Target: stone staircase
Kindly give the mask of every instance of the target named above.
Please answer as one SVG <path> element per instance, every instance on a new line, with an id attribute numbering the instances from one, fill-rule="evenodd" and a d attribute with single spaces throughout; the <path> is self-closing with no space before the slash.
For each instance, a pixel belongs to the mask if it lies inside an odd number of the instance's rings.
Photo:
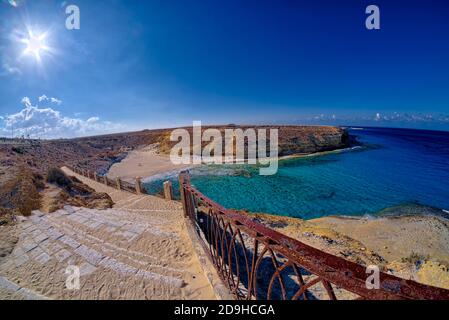
<path id="1" fill-rule="evenodd" d="M 32 292 L 37 299 L 44 297 L 62 299 L 215 299 L 212 289 L 203 273 L 186 232 L 180 203 L 146 195 L 136 195 L 114 189 L 75 174 L 64 168 L 67 174 L 73 175 L 97 191 L 108 193 L 116 204 L 112 209 L 102 210 L 90 209 L 67 206 L 51 214 L 44 214 L 36 210 L 32 216 L 14 228 L 20 239 L 11 255 L 0 264 L 0 292 L 9 290 L 11 297 L 21 297 L 19 291 L 27 287 L 25 299 L 29 298 Z M 78 268 L 80 275 L 80 289 L 69 289 L 66 284 L 68 268 Z"/>

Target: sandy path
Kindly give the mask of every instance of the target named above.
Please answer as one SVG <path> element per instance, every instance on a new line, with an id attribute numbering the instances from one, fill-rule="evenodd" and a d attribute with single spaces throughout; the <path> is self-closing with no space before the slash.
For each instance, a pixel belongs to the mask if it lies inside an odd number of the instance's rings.
<path id="1" fill-rule="evenodd" d="M 133 181 L 137 177 L 144 177 L 142 178 L 173 171 L 179 171 L 191 167 L 191 165 L 176 165 L 172 163 L 168 155 L 163 155 L 157 154 L 154 146 L 150 145 L 150 146 L 136 150 L 130 152 L 127 157 L 120 162 L 112 165 L 107 174 L 108 177 L 112 179 L 119 177 L 127 181 Z"/>
<path id="2" fill-rule="evenodd" d="M 179 203 L 145 195 L 135 195 L 117 190 L 92 181 L 64 169 L 69 174 L 73 175 L 97 191 L 107 192 L 116 203 L 113 209 L 97 210 L 67 206 L 63 209 L 51 214 L 44 214 L 36 210 L 31 217 L 13 228 L 19 240 L 11 255 L 1 261 L 0 268 L 0 297 L 25 299 L 46 297 L 56 299 L 215 299 L 213 291 L 202 271 L 185 229 L 181 208 Z M 69 290 L 66 286 L 66 270 L 67 266 L 77 266 L 80 271 L 80 290 Z"/>

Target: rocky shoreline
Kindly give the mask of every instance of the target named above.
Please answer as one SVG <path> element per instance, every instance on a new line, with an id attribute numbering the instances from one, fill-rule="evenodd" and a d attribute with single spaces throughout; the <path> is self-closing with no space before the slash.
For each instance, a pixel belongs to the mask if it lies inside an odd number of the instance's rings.
<path id="1" fill-rule="evenodd" d="M 275 230 L 319 249 L 365 266 L 376 265 L 382 270 L 402 278 L 409 279 L 425 284 L 449 289 L 449 220 L 442 214 L 443 210 L 415 205 L 396 207 L 389 208 L 376 215 L 358 217 L 332 216 L 309 220 L 261 213 L 245 213 L 271 228 Z"/>

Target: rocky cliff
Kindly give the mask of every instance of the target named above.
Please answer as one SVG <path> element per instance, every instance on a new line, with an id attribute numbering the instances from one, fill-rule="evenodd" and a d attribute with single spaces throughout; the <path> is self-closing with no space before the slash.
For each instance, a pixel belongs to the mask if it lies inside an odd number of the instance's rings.
<path id="1" fill-rule="evenodd" d="M 222 126 L 214 127 L 220 131 L 224 140 L 225 136 L 224 129 L 241 129 L 244 131 L 251 128 L 258 129 L 266 129 L 267 141 L 267 147 L 269 147 L 269 129 L 278 129 L 279 156 L 286 156 L 296 154 L 306 154 L 339 149 L 349 146 L 349 137 L 347 131 L 339 127 L 323 126 L 255 126 L 251 127 L 247 126 L 234 126 Z M 159 141 L 161 153 L 169 154 L 171 149 L 177 142 L 170 141 L 170 130 L 160 135 Z M 192 128 L 184 128 L 191 134 L 192 134 Z M 202 127 L 203 131 L 212 127 Z M 203 147 L 209 143 L 210 142 L 203 142 Z M 247 141 L 245 141 L 245 147 L 247 147 Z M 224 142 L 221 144 L 224 146 Z"/>

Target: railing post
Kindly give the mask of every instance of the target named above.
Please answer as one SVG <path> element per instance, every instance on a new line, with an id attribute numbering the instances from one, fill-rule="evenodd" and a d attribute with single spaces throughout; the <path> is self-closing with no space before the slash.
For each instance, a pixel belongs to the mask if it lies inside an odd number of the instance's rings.
<path id="1" fill-rule="evenodd" d="M 94 172 L 94 179 L 97 183 L 98 181 L 98 176 L 96 172 Z"/>
<path id="2" fill-rule="evenodd" d="M 187 173 L 183 172 L 182 171 L 179 175 L 179 188 L 181 199 L 183 209 L 184 217 L 188 217 L 186 202 L 185 196 L 184 183 L 187 182 L 186 179 Z"/>
<path id="3" fill-rule="evenodd" d="M 116 180 L 116 185 L 118 190 L 121 190 L 121 181 L 119 177 L 117 177 Z"/>
<path id="4" fill-rule="evenodd" d="M 143 193 L 142 190 L 141 177 L 136 177 L 135 179 L 136 183 L 135 181 L 135 186 L 137 194 L 141 194 Z"/>
<path id="5" fill-rule="evenodd" d="M 103 178 L 104 178 L 104 183 L 107 187 L 108 186 L 108 182 L 106 174 Z"/>
<path id="6" fill-rule="evenodd" d="M 164 193 L 165 199 L 169 200 L 173 200 L 173 193 L 172 182 L 170 181 L 165 181 L 163 184 Z"/>

